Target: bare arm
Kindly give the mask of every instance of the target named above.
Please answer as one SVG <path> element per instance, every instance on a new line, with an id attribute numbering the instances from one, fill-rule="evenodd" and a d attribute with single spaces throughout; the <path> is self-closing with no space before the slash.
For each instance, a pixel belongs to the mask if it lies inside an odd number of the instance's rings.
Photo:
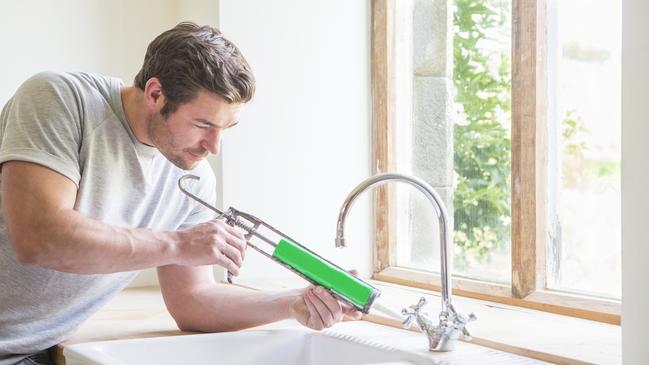
<path id="1" fill-rule="evenodd" d="M 353 319 L 360 319 L 361 313 L 343 306 L 324 290 L 319 293 L 314 287 L 303 289 L 279 291 L 258 291 L 215 282 L 210 267 L 187 267 L 175 265 L 158 267 L 158 275 L 165 303 L 180 329 L 188 331 L 215 332 L 238 330 L 290 318 L 295 319 L 305 326 L 318 330 L 329 327 L 338 322 L 346 315 Z"/>
<path id="2" fill-rule="evenodd" d="M 54 171 L 40 165 L 17 161 L 2 163 L 2 208 L 9 237 L 17 257 L 23 264 L 31 264 L 66 272 L 92 274 L 129 271 L 170 264 L 195 265 L 217 264 L 225 267 L 236 274 L 242 262 L 245 243 L 242 235 L 221 221 L 211 221 L 183 231 L 166 231 L 115 227 L 84 216 L 73 209 L 77 192 L 76 184 Z"/>

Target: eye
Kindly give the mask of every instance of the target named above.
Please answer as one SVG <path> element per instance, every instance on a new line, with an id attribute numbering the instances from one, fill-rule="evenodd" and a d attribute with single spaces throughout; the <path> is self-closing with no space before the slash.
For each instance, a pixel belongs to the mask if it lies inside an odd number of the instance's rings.
<path id="1" fill-rule="evenodd" d="M 195 124 L 194 126 L 201 129 L 205 129 L 209 128 L 209 126 L 204 124 Z"/>

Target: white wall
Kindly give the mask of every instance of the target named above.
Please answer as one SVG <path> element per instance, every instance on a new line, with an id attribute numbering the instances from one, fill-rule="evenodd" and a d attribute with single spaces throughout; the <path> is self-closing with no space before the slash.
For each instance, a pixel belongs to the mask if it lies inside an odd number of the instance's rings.
<path id="1" fill-rule="evenodd" d="M 4 1 L 0 13 L 0 44 L 2 45 L 0 75 L 0 101 L 3 105 L 22 81 L 37 72 L 48 69 L 97 72 L 119 77 L 128 83 L 138 71 L 144 56 L 144 51 L 150 39 L 163 29 L 173 26 L 177 21 L 176 0 L 164 0 L 157 2 L 155 7 L 149 6 L 146 1 L 136 1 L 120 0 L 110 2 L 98 0 L 89 1 L 77 0 L 48 1 L 44 0 Z"/>
<path id="2" fill-rule="evenodd" d="M 369 1 L 328 1 L 283 0 L 279 1 L 238 0 L 221 0 L 219 11 L 221 31 L 239 46 L 249 62 L 257 78 L 257 94 L 243 115 L 240 125 L 225 133 L 223 144 L 223 195 L 225 204 L 256 215 L 300 242 L 345 268 L 357 267 L 365 276 L 370 273 L 372 239 L 370 213 L 370 194 L 359 200 L 350 213 L 345 234 L 351 247 L 344 250 L 335 249 L 334 243 L 337 215 L 343 200 L 354 187 L 370 174 L 370 124 Z M 286 278 L 295 275 L 249 249 L 241 277 Z"/>
<path id="3" fill-rule="evenodd" d="M 646 20 L 649 15 L 649 3 L 645 0 L 623 0 L 622 95 L 622 327 L 623 359 L 624 365 L 649 364 L 649 347 L 646 333 L 649 326 L 649 287 L 646 282 L 649 275 L 649 226 L 647 222 L 649 206 L 649 171 L 648 158 L 649 118 L 647 113 L 649 78 L 647 70 L 649 63 L 649 24 Z"/>
<path id="4" fill-rule="evenodd" d="M 47 69 L 95 72 L 119 77 L 129 85 L 140 67 L 147 44 L 158 34 L 182 20 L 193 20 L 200 24 L 218 25 L 219 15 L 224 33 L 241 47 L 252 66 L 258 80 L 258 92 L 239 126 L 225 135 L 223 156 L 210 159 L 219 176 L 223 162 L 223 183 L 220 201 L 258 215 L 296 239 L 345 267 L 356 267 L 366 274 L 370 274 L 371 244 L 369 193 L 356 204 L 348 219 L 347 237 L 352 247 L 344 251 L 334 250 L 335 222 L 340 204 L 353 187 L 370 174 L 369 21 L 369 1 L 272 1 L 162 0 L 154 2 L 142 0 L 65 0 L 59 1 L 27 0 L 3 3 L 0 13 L 0 104 L 4 104 L 23 80 L 37 72 Z M 263 258 L 250 254 L 245 264 L 244 277 L 268 276 L 291 277 L 290 273 Z M 154 271 L 148 270 L 135 281 L 134 285 L 156 284 Z"/>
<path id="5" fill-rule="evenodd" d="M 148 43 L 158 34 L 183 20 L 192 20 L 202 24 L 217 25 L 218 0 L 159 0 L 154 2 L 142 0 L 61 0 L 55 1 L 41 0 L 4 1 L 0 7 L 0 95 L 0 107 L 4 105 L 21 83 L 30 76 L 42 70 L 86 71 L 119 77 L 129 85 L 141 66 Z M 145 270 L 132 285 L 149 285 L 157 283 L 154 270 Z"/>

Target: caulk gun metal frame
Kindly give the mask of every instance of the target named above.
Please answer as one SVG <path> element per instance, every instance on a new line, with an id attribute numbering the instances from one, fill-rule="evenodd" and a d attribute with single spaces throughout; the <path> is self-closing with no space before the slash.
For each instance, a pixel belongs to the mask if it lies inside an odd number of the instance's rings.
<path id="1" fill-rule="evenodd" d="M 225 213 L 214 207 L 185 189 L 182 184 L 186 180 L 200 180 L 200 177 L 193 175 L 184 175 L 178 181 L 178 186 L 181 191 L 189 197 L 217 214 L 216 219 L 224 218 L 226 223 L 234 227 L 239 227 L 247 233 L 244 236 L 248 245 L 263 255 L 288 269 L 312 284 L 318 286 L 323 286 L 311 278 L 294 269 L 293 267 L 282 262 L 256 245 L 250 243 L 250 239 L 254 236 L 274 247 L 278 244 L 256 231 L 262 226 L 280 236 L 286 238 L 296 245 L 308 251 L 330 265 L 344 271 L 343 269 L 326 259 L 318 255 L 285 234 L 276 229 L 257 217 L 230 207 Z M 360 307 L 356 304 L 342 296 L 333 289 L 328 289 L 335 298 L 351 307 L 368 314 L 372 301 L 365 307 Z M 227 281 L 232 283 L 231 275 L 229 271 Z M 367 283 L 358 277 L 357 279 L 367 284 Z"/>

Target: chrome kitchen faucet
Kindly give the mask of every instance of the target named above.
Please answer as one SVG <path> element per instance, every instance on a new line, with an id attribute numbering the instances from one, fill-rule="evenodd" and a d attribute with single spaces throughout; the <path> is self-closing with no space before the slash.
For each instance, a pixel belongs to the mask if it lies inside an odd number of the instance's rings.
<path id="1" fill-rule="evenodd" d="M 441 311 L 439 315 L 439 321 L 436 325 L 420 311 L 427 301 L 422 297 L 418 303 L 402 310 L 402 314 L 406 317 L 402 325 L 408 328 L 415 320 L 421 330 L 428 338 L 430 351 L 452 351 L 456 341 L 461 336 L 468 340 L 471 336 L 466 327 L 467 323 L 478 318 L 472 313 L 467 316 L 457 312 L 451 302 L 451 293 L 450 270 L 448 266 L 448 245 L 450 241 L 450 227 L 446 209 L 440 197 L 430 185 L 417 177 L 396 173 L 380 173 L 364 180 L 347 196 L 340 210 L 337 223 L 336 247 L 346 247 L 344 235 L 344 223 L 348 212 L 352 204 L 359 195 L 366 190 L 391 182 L 402 182 L 412 185 L 424 194 L 433 205 L 439 222 L 440 237 L 441 273 Z"/>

